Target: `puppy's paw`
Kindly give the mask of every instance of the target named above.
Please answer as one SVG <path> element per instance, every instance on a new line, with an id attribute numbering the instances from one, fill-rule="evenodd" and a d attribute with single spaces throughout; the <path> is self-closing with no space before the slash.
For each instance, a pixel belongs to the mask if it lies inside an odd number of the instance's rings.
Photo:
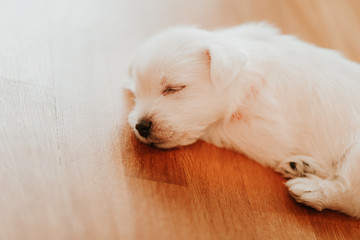
<path id="1" fill-rule="evenodd" d="M 306 205 L 316 209 L 320 211 L 324 209 L 325 207 L 326 196 L 325 195 L 321 183 L 322 179 L 312 175 L 304 178 L 298 178 L 290 180 L 286 183 L 290 194 L 297 202 L 302 203 Z"/>
<path id="2" fill-rule="evenodd" d="M 316 174 L 318 168 L 319 168 L 316 163 L 315 159 L 312 158 L 307 156 L 291 156 L 280 163 L 276 169 L 276 171 L 284 175 L 284 177 L 288 178 L 305 177 L 307 173 L 308 174 Z"/>

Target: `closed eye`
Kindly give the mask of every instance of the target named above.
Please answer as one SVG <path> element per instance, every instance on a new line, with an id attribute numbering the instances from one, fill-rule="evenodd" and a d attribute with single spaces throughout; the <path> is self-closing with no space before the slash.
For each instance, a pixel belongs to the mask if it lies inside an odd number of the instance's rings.
<path id="1" fill-rule="evenodd" d="M 186 87 L 185 85 L 180 85 L 182 86 L 169 86 L 165 87 L 163 91 L 162 90 L 162 95 L 164 95 L 164 96 L 178 92 Z"/>

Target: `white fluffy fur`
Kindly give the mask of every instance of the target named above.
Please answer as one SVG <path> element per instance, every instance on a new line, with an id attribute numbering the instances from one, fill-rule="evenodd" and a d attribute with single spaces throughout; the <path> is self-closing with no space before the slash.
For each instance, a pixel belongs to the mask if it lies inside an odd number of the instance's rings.
<path id="1" fill-rule="evenodd" d="M 141 141 L 163 148 L 168 148 L 190 144 L 201 138 L 218 146 L 236 150 L 266 166 L 271 167 L 292 179 L 287 182 L 290 193 L 296 200 L 319 210 L 326 208 L 338 210 L 355 217 L 360 217 L 360 65 L 346 59 L 334 51 L 317 47 L 299 40 L 293 36 L 280 34 L 278 29 L 264 23 L 252 23 L 213 32 L 187 27 L 176 27 L 151 38 L 135 53 L 130 70 L 131 87 L 136 97 L 134 109 L 129 116 L 129 121 Z M 152 122 L 150 135 L 146 138 L 141 137 L 134 127 L 142 119 L 147 119 Z"/>

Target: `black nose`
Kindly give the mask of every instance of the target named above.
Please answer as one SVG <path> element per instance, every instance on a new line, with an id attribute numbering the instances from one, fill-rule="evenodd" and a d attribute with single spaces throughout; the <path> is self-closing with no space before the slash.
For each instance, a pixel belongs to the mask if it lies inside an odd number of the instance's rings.
<path id="1" fill-rule="evenodd" d="M 143 119 L 141 120 L 137 123 L 135 127 L 140 135 L 145 138 L 149 135 L 152 123 L 151 121 L 146 119 Z"/>

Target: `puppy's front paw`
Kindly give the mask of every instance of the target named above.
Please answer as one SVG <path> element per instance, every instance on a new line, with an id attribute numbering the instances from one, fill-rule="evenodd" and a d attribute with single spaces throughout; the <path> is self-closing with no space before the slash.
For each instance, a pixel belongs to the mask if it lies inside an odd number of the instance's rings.
<path id="1" fill-rule="evenodd" d="M 312 175 L 304 178 L 298 178 L 290 180 L 286 183 L 288 187 L 290 195 L 295 198 L 296 201 L 304 204 L 314 208 L 320 211 L 325 208 L 325 203 L 326 197 L 321 186 L 322 179 Z"/>
<path id="2" fill-rule="evenodd" d="M 287 178 L 304 177 L 308 174 L 316 174 L 316 169 L 312 166 L 315 166 L 315 159 L 305 156 L 292 156 L 288 158 L 287 158 L 279 164 L 279 165 L 276 169 L 276 171 L 282 174 Z"/>

